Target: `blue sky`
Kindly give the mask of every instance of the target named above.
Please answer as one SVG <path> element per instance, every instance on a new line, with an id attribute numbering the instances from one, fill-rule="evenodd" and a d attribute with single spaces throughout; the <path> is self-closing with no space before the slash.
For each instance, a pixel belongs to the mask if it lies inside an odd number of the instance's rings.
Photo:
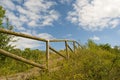
<path id="1" fill-rule="evenodd" d="M 0 5 L 4 7 L 5 10 L 6 8 L 6 16 L 9 18 L 10 22 L 13 26 L 15 26 L 14 31 L 24 33 L 43 38 L 48 39 L 73 39 L 80 42 L 81 44 L 85 44 L 89 38 L 90 39 L 94 40 L 97 43 L 108 43 L 112 45 L 113 46 L 118 45 L 119 47 L 120 43 L 120 17 L 120 0 L 73 0 L 0 0 Z M 35 41 L 22 38 L 19 38 L 19 41 L 16 43 L 12 43 L 16 45 L 17 45 L 18 48 L 25 48 L 27 47 L 32 48 L 36 48 L 42 46 L 43 46 L 43 44 Z M 60 47 L 59 45 L 56 47 Z M 25 43 L 23 44 L 20 43 Z"/>

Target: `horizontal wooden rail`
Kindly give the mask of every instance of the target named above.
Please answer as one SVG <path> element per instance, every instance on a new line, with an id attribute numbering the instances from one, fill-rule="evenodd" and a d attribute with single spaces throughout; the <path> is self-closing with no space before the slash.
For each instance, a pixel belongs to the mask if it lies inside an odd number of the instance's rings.
<path id="1" fill-rule="evenodd" d="M 19 61 L 29 64 L 42 69 L 46 69 L 45 66 L 39 64 L 32 61 L 28 60 L 24 58 L 11 53 L 6 51 L 2 49 L 0 49 L 0 54 L 4 55 Z"/>
<path id="2" fill-rule="evenodd" d="M 57 51 L 53 48 L 49 46 L 49 49 L 61 56 L 65 58 L 67 58 L 61 54 L 61 53 Z"/>
<path id="3" fill-rule="evenodd" d="M 26 38 L 32 39 L 40 41 L 42 41 L 46 42 L 48 40 L 40 38 L 33 36 L 21 33 L 15 32 L 8 30 L 7 30 L 0 28 L 0 32 L 3 33 L 13 35 Z"/>
<path id="4" fill-rule="evenodd" d="M 71 40 L 61 39 L 56 39 L 52 40 L 49 40 L 49 42 L 65 42 L 65 41 L 69 42 L 73 42 L 75 40 Z"/>
<path id="5" fill-rule="evenodd" d="M 74 40 L 60 39 L 55 39 L 49 40 L 41 38 L 40 38 L 33 36 L 21 33 L 10 31 L 12 30 L 6 30 L 2 28 L 0 28 L 0 33 L 3 33 L 16 36 L 27 38 L 34 40 L 46 42 L 46 65 L 48 70 L 48 68 L 49 64 L 48 66 L 49 62 L 49 49 L 61 56 L 65 58 L 65 59 L 69 58 L 69 54 L 68 50 L 69 48 L 72 52 L 76 53 L 76 48 L 77 48 L 76 44 L 79 45 L 77 46 L 81 48 L 81 46 L 78 42 Z M 0 54 L 2 54 L 17 60 L 20 61 L 21 61 L 28 64 L 38 67 L 43 69 L 47 69 L 45 67 L 41 65 L 26 59 L 18 56 L 10 53 L 4 50 L 0 49 Z M 62 54 L 50 46 L 49 42 L 50 43 L 51 42 L 65 42 L 65 46 L 66 50 L 65 48 L 67 56 L 67 57 L 62 55 Z M 72 49 L 68 44 L 67 42 L 72 42 L 73 44 L 73 51 Z"/>

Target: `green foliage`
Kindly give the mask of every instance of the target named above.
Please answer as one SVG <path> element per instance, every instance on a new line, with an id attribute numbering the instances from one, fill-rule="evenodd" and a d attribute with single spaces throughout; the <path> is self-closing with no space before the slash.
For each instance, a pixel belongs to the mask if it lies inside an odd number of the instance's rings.
<path id="1" fill-rule="evenodd" d="M 3 49 L 7 50 L 8 51 L 12 50 L 14 46 L 11 46 L 9 43 L 13 41 L 13 37 L 15 37 L 7 34 L 0 33 L 0 48 Z M 10 30 L 14 29 L 12 28 L 14 27 L 9 24 L 9 19 L 5 17 L 5 11 L 0 5 L 0 28 L 4 28 Z M 5 61 L 6 57 L 0 54 L 0 62 L 3 61 Z M 7 20 L 3 23 L 3 19 Z"/>
<path id="2" fill-rule="evenodd" d="M 4 62 L 2 60 L 0 63 L 0 76 L 4 75 L 8 75 L 13 74 L 20 72 L 24 72 L 34 67 L 32 66 L 27 64 L 19 61 L 13 60 L 15 59 L 9 58 L 7 57 Z M 23 57 L 29 60 L 31 60 L 37 63 L 42 64 L 46 62 L 43 62 L 43 61 L 45 57 L 45 52 L 43 51 L 37 50 L 39 49 L 33 50 L 32 50 L 28 48 L 24 49 L 26 50 L 15 49 L 11 50 L 12 53 L 19 56 Z"/>
<path id="3" fill-rule="evenodd" d="M 5 15 L 5 11 L 2 7 L 1 5 L 0 7 L 0 27 L 2 25 L 3 19 Z"/>
<path id="4" fill-rule="evenodd" d="M 99 45 L 99 47 L 105 50 L 111 51 L 109 50 L 111 50 L 111 46 L 107 43 L 108 44 L 103 44 Z"/>
<path id="5" fill-rule="evenodd" d="M 13 36 L 7 34 L 1 33 L 0 34 L 0 48 L 8 50 L 10 50 L 14 47 L 9 44 L 9 43 L 13 41 Z M 5 13 L 5 9 L 4 11 L 2 7 L 0 7 L 0 12 L 1 16 L 0 19 L 1 21 L 0 28 L 4 28 L 10 30 L 14 29 L 12 28 L 14 27 L 9 24 L 9 20 L 10 19 L 4 17 Z M 3 24 L 2 22 L 4 18 L 6 19 L 6 25 L 5 23 Z M 3 14 L 2 15 L 2 13 L 3 13 Z"/>
<path id="6" fill-rule="evenodd" d="M 78 49 L 76 50 L 77 54 L 70 54 L 70 58 L 67 62 L 66 60 L 57 63 L 58 66 L 63 66 L 58 71 L 50 72 L 44 72 L 38 77 L 33 76 L 28 80 L 119 80 L 120 78 L 120 48 L 117 46 L 116 45 L 113 49 L 109 44 L 101 44 L 99 45 L 92 41 L 93 40 L 88 40 L 88 42 L 86 46 L 82 47 L 82 49 Z M 12 38 L 12 37 L 6 34 L 4 34 L 0 33 L 0 42 L 1 40 L 0 48 L 8 50 L 15 54 L 25 58 L 36 62 L 41 64 L 43 63 L 43 59 L 45 59 L 45 52 L 37 49 L 36 50 L 32 50 L 29 48 L 24 49 L 26 50 L 15 49 L 11 48 L 11 45 L 8 45 Z M 32 66 L 26 64 L 18 61 L 16 61 L 10 58 L 5 58 L 0 55 L 0 76 L 3 75 L 7 75 L 16 73 L 25 71 L 32 68 Z M 11 28 L 10 26 L 7 18 L 7 22 L 6 26 L 8 27 L 3 27 L 2 20 L 4 16 L 5 12 L 0 6 L 0 11 L 1 17 L 0 15 L 1 28 L 6 28 L 10 30 L 12 30 L 12 26 Z M 52 59 L 59 58 L 53 55 L 51 57 Z M 60 52 L 65 53 L 64 51 L 60 51 Z"/>
<path id="7" fill-rule="evenodd" d="M 88 40 L 87 46 L 89 49 L 93 49 L 97 48 L 97 44 L 91 40 Z"/>
<path id="8" fill-rule="evenodd" d="M 46 72 L 41 75 L 38 77 L 33 77 L 29 80 L 119 80 L 120 78 L 120 53 L 117 53 L 116 51 L 116 47 L 115 49 L 110 47 L 110 45 L 108 44 L 103 45 L 101 49 L 101 45 L 98 45 L 92 41 L 88 41 L 88 43 L 87 48 L 85 48 L 79 49 L 78 48 L 76 56 L 75 54 L 71 54 L 71 56 L 69 60 L 68 61 L 64 61 L 62 65 L 61 63 L 58 64 L 61 64 L 62 68 L 56 71 L 47 73 Z M 106 48 L 103 48 L 104 47 Z"/>
<path id="9" fill-rule="evenodd" d="M 87 48 L 77 49 L 77 54 L 72 54 L 71 52 L 70 58 L 68 61 L 64 60 L 65 61 L 59 62 L 57 64 L 58 66 L 62 66 L 61 69 L 58 70 L 53 72 L 42 72 L 39 77 L 31 76 L 31 78 L 29 80 L 65 80 L 119 80 L 120 78 L 120 52 L 119 47 L 111 48 L 112 47 L 108 44 L 102 44 L 102 46 L 97 44 L 92 41 L 88 41 L 88 43 Z M 7 58 L 6 61 L 6 63 L 0 63 L 0 75 L 7 75 L 16 73 L 25 71 L 32 68 L 32 66 L 28 65 L 18 61 L 12 60 L 14 59 Z M 43 59 L 45 58 L 45 52 L 37 49 L 36 50 L 32 50 L 29 48 L 24 49 L 26 50 L 14 49 L 11 52 L 15 54 L 36 62 L 41 64 Z M 55 56 L 51 54 L 52 55 L 51 58 L 56 58 Z M 63 52 L 64 54 L 64 51 L 60 51 Z"/>

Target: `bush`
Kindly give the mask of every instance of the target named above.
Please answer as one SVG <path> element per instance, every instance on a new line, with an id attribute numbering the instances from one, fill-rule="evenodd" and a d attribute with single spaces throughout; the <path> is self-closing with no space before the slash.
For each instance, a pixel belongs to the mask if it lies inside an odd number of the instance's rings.
<path id="1" fill-rule="evenodd" d="M 68 61 L 64 61 L 62 65 L 62 68 L 57 71 L 48 73 L 44 73 L 38 77 L 33 77 L 30 79 L 43 80 L 119 80 L 120 78 L 120 54 L 118 53 L 112 53 L 114 52 L 112 48 L 110 46 L 109 49 L 104 49 L 102 48 L 98 45 L 93 42 L 90 42 L 88 46 L 86 47 L 88 48 L 85 48 L 77 50 L 77 54 L 75 55 L 76 54 L 71 54 L 71 56 L 69 60 Z"/>

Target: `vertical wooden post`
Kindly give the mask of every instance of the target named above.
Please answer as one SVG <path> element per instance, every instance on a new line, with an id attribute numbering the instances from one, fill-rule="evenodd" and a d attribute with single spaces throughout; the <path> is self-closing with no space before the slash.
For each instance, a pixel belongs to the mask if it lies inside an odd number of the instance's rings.
<path id="1" fill-rule="evenodd" d="M 65 41 L 65 45 L 66 49 L 67 59 L 69 59 L 68 47 L 67 41 Z"/>
<path id="2" fill-rule="evenodd" d="M 76 55 L 76 48 L 75 41 L 73 41 L 73 44 L 74 52 Z"/>
<path id="3" fill-rule="evenodd" d="M 49 41 L 50 40 L 46 41 L 46 65 L 49 70 Z"/>

